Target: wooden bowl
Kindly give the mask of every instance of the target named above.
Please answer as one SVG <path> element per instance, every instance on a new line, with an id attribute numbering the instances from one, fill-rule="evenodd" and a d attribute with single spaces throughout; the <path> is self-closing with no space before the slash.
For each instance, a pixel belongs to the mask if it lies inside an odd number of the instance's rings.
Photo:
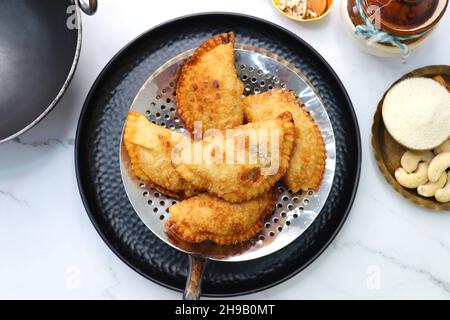
<path id="1" fill-rule="evenodd" d="M 399 82 L 408 78 L 415 77 L 432 77 L 436 75 L 442 75 L 450 84 L 450 66 L 439 65 L 437 66 L 429 66 L 415 70 L 405 75 L 393 84 L 385 94 L 379 103 L 374 118 L 372 129 L 372 145 L 375 158 L 378 166 L 389 184 L 404 197 L 410 201 L 420 206 L 434 210 L 445 211 L 450 211 L 450 203 L 441 203 L 436 201 L 434 197 L 428 198 L 419 195 L 416 189 L 407 189 L 401 186 L 396 180 L 394 176 L 395 170 L 400 167 L 400 158 L 407 149 L 396 142 L 386 130 L 382 117 L 382 108 L 385 96 L 392 87 Z"/>
<path id="2" fill-rule="evenodd" d="M 334 1 L 332 0 L 327 0 L 327 8 L 325 12 L 321 15 L 317 17 L 308 19 L 298 18 L 290 15 L 281 10 L 278 6 L 279 2 L 279 0 L 272 0 L 272 3 L 277 10 L 282 14 L 288 17 L 289 18 L 299 22 L 311 22 L 320 20 L 329 14 L 333 6 Z"/>

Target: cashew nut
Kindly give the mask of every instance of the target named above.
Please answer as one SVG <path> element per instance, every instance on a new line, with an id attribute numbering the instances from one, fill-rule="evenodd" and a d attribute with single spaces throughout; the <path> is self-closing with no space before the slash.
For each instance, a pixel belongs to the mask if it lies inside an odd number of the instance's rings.
<path id="1" fill-rule="evenodd" d="M 434 153 L 437 154 L 443 153 L 446 152 L 450 152 L 450 140 L 448 140 L 434 150 Z"/>
<path id="2" fill-rule="evenodd" d="M 435 182 L 439 180 L 440 176 L 450 167 L 450 152 L 446 152 L 438 154 L 431 162 L 430 162 L 428 170 L 428 177 L 431 182 Z"/>
<path id="3" fill-rule="evenodd" d="M 447 174 L 447 183 L 444 188 L 440 189 L 436 191 L 435 197 L 437 201 L 445 203 L 446 202 L 450 202 L 450 170 Z"/>
<path id="4" fill-rule="evenodd" d="M 418 194 L 419 194 L 425 197 L 433 197 L 439 189 L 443 188 L 447 181 L 447 173 L 444 172 L 438 180 L 437 182 L 429 182 L 423 185 L 420 185 L 417 189 Z"/>
<path id="5" fill-rule="evenodd" d="M 424 162 L 428 163 L 434 158 L 434 154 L 430 151 L 413 151 L 409 150 L 411 151 L 406 151 L 403 155 L 401 159 L 401 165 L 406 171 L 406 172 L 410 173 L 416 170 L 420 162 Z"/>
<path id="6" fill-rule="evenodd" d="M 395 177 L 399 184 L 407 188 L 416 188 L 421 185 L 426 183 L 428 180 L 428 164 L 424 162 L 420 162 L 417 170 L 412 173 L 408 173 L 404 168 L 398 168 L 395 172 Z"/>

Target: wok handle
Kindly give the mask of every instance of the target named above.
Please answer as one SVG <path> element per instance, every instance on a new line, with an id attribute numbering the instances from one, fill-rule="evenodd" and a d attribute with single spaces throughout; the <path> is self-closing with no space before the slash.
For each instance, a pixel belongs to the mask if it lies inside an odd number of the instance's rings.
<path id="1" fill-rule="evenodd" d="M 80 7 L 85 14 L 90 15 L 90 16 L 95 14 L 97 10 L 98 6 L 98 4 L 97 0 L 77 0 L 79 4 Z"/>
<path id="2" fill-rule="evenodd" d="M 200 257 L 189 255 L 189 272 L 184 293 L 183 296 L 183 300 L 199 300 L 201 293 L 201 285 L 203 274 L 204 269 L 207 262 L 207 259 Z"/>

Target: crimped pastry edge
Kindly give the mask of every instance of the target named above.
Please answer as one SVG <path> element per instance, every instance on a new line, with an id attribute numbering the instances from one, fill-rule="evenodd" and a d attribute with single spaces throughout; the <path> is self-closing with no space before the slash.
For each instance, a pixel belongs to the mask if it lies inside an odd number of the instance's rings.
<path id="1" fill-rule="evenodd" d="M 215 235 L 211 233 L 202 233 L 194 237 L 189 234 L 182 232 L 177 226 L 171 217 L 165 224 L 165 230 L 168 234 L 172 235 L 181 240 L 191 243 L 200 243 L 208 240 L 220 245 L 230 245 L 239 243 L 244 242 L 250 239 L 261 231 L 264 225 L 265 220 L 274 210 L 277 199 L 277 195 L 276 190 L 272 189 L 267 192 L 271 198 L 269 202 L 262 212 L 260 218 L 257 223 L 255 223 L 251 229 L 250 229 L 244 234 L 238 236 L 234 235 L 226 236 L 221 236 Z M 220 198 L 213 195 L 210 195 L 217 198 L 223 201 L 224 200 Z M 264 195 L 260 195 L 261 198 Z M 170 207 L 169 212 L 170 214 Z"/>
<path id="2" fill-rule="evenodd" d="M 179 115 L 186 127 L 190 132 L 194 132 L 194 121 L 189 115 L 189 108 L 186 108 L 187 104 L 184 100 L 182 95 L 178 93 L 178 88 L 184 86 L 182 85 L 186 80 L 186 74 L 189 68 L 196 63 L 199 58 L 204 54 L 221 45 L 226 44 L 231 44 L 234 48 L 235 42 L 235 36 L 234 32 L 229 32 L 220 34 L 208 39 L 203 43 L 196 49 L 191 57 L 182 65 L 179 75 L 176 87 L 177 95 L 177 107 Z"/>
<path id="3" fill-rule="evenodd" d="M 279 115 L 276 119 L 281 120 L 284 134 L 282 141 L 287 144 L 287 148 L 279 148 L 285 152 L 280 154 L 280 169 L 277 174 L 272 176 L 266 180 L 266 184 L 253 189 L 256 190 L 254 194 L 244 197 L 235 193 L 219 194 L 211 190 L 210 189 L 207 181 L 196 175 L 189 169 L 187 165 L 183 163 L 177 164 L 172 163 L 172 164 L 181 177 L 198 188 L 205 190 L 214 195 L 227 201 L 234 203 L 241 203 L 257 197 L 270 189 L 278 181 L 284 176 L 288 168 L 291 156 L 294 148 L 295 134 L 295 128 L 291 113 L 287 111 Z"/>
<path id="4" fill-rule="evenodd" d="M 301 110 L 306 116 L 310 121 L 313 126 L 316 133 L 316 137 L 319 137 L 315 143 L 320 144 L 321 153 L 315 170 L 320 173 L 316 179 L 310 180 L 308 184 L 305 184 L 301 176 L 298 177 L 294 183 L 288 182 L 286 174 L 282 179 L 283 181 L 289 188 L 293 193 L 300 191 L 300 190 L 307 191 L 311 189 L 317 192 L 321 182 L 322 182 L 325 171 L 326 163 L 326 152 L 325 145 L 320 128 L 315 120 L 304 106 L 300 105 L 298 100 L 292 91 L 287 89 L 279 89 L 266 92 L 263 94 L 272 95 L 282 93 L 284 99 L 293 103 L 297 104 Z M 257 94 L 244 98 L 244 109 L 245 117 L 248 122 L 255 122 L 255 119 L 248 114 L 245 107 L 246 102 L 253 97 L 257 98 Z"/>
<path id="5" fill-rule="evenodd" d="M 137 147 L 134 143 L 130 142 L 132 136 L 136 133 L 136 129 L 134 125 L 137 122 L 132 120 L 140 118 L 143 115 L 137 112 L 129 111 L 125 122 L 125 126 L 123 138 L 126 149 L 130 158 L 131 168 L 135 175 L 149 186 L 159 192 L 168 196 L 178 199 L 184 199 L 192 195 L 186 193 L 186 190 L 178 191 L 173 191 L 166 188 L 152 181 L 145 173 L 142 169 L 139 164 L 139 160 L 137 154 Z"/>

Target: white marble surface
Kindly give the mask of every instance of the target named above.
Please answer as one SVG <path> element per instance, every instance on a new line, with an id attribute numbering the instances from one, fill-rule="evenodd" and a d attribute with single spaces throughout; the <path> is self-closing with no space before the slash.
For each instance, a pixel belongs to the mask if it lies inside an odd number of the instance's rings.
<path id="1" fill-rule="evenodd" d="M 450 43 L 448 36 L 450 17 L 448 12 L 428 43 L 411 57 L 406 65 L 402 65 L 398 60 L 375 58 L 359 51 L 344 31 L 337 6 L 328 18 L 321 23 L 304 25 L 298 24 L 280 15 L 267 0 L 224 1 L 178 0 L 157 2 L 145 0 L 100 0 L 99 12 L 93 17 L 83 16 L 84 36 L 80 62 L 74 80 L 59 106 L 39 125 L 18 139 L 0 146 L 0 298 L 129 299 L 180 298 L 180 294 L 161 287 L 141 277 L 119 260 L 102 241 L 88 219 L 78 193 L 74 167 L 74 137 L 79 113 L 88 90 L 103 67 L 120 48 L 142 32 L 164 21 L 186 14 L 204 11 L 231 11 L 255 15 L 277 23 L 291 30 L 306 40 L 328 60 L 342 80 L 352 98 L 360 124 L 363 149 L 362 175 L 358 194 L 352 211 L 344 227 L 328 250 L 303 272 L 281 285 L 257 294 L 241 297 L 258 299 L 367 298 L 450 298 L 450 215 L 446 213 L 435 213 L 415 206 L 407 202 L 392 190 L 379 173 L 371 153 L 370 140 L 370 129 L 375 106 L 388 86 L 403 74 L 415 68 L 433 64 L 450 64 Z"/>

